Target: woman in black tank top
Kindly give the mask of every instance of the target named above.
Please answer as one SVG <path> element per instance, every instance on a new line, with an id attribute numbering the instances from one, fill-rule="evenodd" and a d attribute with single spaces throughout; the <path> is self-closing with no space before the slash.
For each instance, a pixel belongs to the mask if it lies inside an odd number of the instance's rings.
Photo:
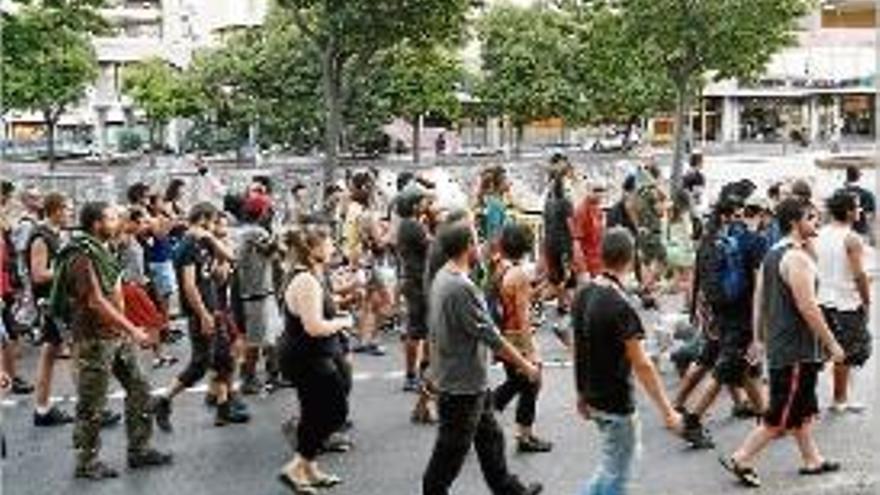
<path id="1" fill-rule="evenodd" d="M 286 234 L 285 241 L 291 265 L 295 267 L 284 296 L 285 329 L 278 346 L 281 371 L 297 388 L 301 410 L 300 420 L 297 426 L 297 451 L 294 457 L 282 470 L 278 479 L 298 493 L 315 493 L 316 488 L 332 486 L 341 482 L 338 477 L 320 472 L 315 460 L 323 443 L 343 425 L 348 413 L 347 380 L 341 357 L 343 356 L 342 332 L 354 326 L 351 317 L 336 318 L 331 292 L 325 282 L 325 267 L 335 251 L 330 231 L 326 226 L 309 225 Z"/>

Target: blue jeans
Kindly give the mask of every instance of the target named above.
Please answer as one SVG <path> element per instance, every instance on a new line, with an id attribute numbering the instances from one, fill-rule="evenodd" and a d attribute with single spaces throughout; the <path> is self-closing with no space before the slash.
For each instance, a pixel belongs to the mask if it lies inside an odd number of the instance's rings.
<path id="1" fill-rule="evenodd" d="M 640 430 L 638 418 L 635 414 L 627 415 L 617 415 L 594 411 L 593 418 L 599 429 L 601 444 L 600 461 L 593 476 L 578 495 L 623 495 L 627 493 L 627 484 L 629 480 L 639 444 Z"/>

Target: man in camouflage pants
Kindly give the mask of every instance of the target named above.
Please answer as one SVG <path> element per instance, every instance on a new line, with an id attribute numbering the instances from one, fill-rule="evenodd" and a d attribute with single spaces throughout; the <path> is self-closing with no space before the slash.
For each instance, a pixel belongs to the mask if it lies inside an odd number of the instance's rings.
<path id="1" fill-rule="evenodd" d="M 124 316 L 120 283 L 121 269 L 105 245 L 114 237 L 118 227 L 116 211 L 108 203 L 86 203 L 82 210 L 80 220 L 84 235 L 76 238 L 59 255 L 58 273 L 50 299 L 51 312 L 56 317 L 68 323 L 73 335 L 77 359 L 76 365 L 79 376 L 75 426 L 73 438 L 77 456 L 75 477 L 96 480 L 118 477 L 117 471 L 99 460 L 101 419 L 106 403 L 109 378 L 111 372 L 126 390 L 125 419 L 128 441 L 128 464 L 131 469 L 169 464 L 173 457 L 149 447 L 152 430 L 152 409 L 149 385 L 138 366 L 134 344 L 148 345 L 152 339 L 143 329 L 134 325 Z"/>

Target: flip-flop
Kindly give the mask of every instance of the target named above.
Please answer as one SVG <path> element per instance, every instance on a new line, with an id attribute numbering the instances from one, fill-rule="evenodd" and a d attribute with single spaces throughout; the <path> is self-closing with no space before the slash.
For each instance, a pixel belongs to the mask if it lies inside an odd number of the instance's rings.
<path id="1" fill-rule="evenodd" d="M 738 478 L 741 484 L 747 487 L 753 488 L 757 488 L 761 486 L 761 481 L 753 467 L 740 467 L 732 457 L 722 457 L 719 457 L 720 464 L 729 472 Z"/>
<path id="2" fill-rule="evenodd" d="M 298 482 L 292 479 L 286 473 L 279 473 L 277 477 L 278 480 L 295 494 L 300 495 L 317 495 L 318 493 L 316 489 L 310 484 L 306 484 Z"/>
<path id="3" fill-rule="evenodd" d="M 822 462 L 819 466 L 812 468 L 802 468 L 799 470 L 799 474 L 805 476 L 813 476 L 836 472 L 840 470 L 842 466 L 840 463 L 826 460 Z"/>

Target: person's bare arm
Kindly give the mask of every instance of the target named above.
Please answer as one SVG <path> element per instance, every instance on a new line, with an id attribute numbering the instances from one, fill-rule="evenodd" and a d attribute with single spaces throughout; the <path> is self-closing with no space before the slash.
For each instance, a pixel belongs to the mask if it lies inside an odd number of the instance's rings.
<path id="1" fill-rule="evenodd" d="M 323 289 L 315 276 L 302 274 L 296 277 L 289 285 L 285 293 L 285 302 L 289 309 L 293 309 L 302 321 L 305 331 L 310 335 L 316 337 L 330 336 L 338 332 L 352 327 L 353 323 L 350 317 L 343 318 L 325 319 L 324 313 Z"/>
<path id="2" fill-rule="evenodd" d="M 756 278 L 756 285 L 753 300 L 753 330 L 754 334 L 753 339 L 757 342 L 766 342 L 766 316 L 764 300 L 764 288 L 763 271 L 764 269 L 763 264 L 758 270 Z"/>
<path id="3" fill-rule="evenodd" d="M 864 309 L 867 310 L 871 307 L 871 296 L 870 283 L 868 275 L 864 265 L 864 255 L 865 251 L 863 242 L 858 235 L 851 233 L 846 240 L 846 248 L 847 256 L 850 268 L 853 274 L 857 289 Z"/>
<path id="4" fill-rule="evenodd" d="M 632 338 L 625 341 L 625 354 L 632 367 L 634 374 L 646 393 L 657 408 L 664 421 L 665 426 L 671 430 L 678 430 L 681 426 L 681 416 L 675 411 L 667 397 L 661 380 L 653 363 L 650 358 L 645 352 L 641 340 L 636 338 Z"/>
<path id="5" fill-rule="evenodd" d="M 781 275 L 791 289 L 795 305 L 810 329 L 820 340 L 836 362 L 843 359 L 843 351 L 831 331 L 818 304 L 816 294 L 816 284 L 815 271 L 810 267 L 809 252 L 792 250 L 784 256 L 780 266 Z"/>
<path id="6" fill-rule="evenodd" d="M 208 334 L 213 333 L 214 327 L 214 318 L 205 305 L 196 283 L 195 265 L 191 264 L 184 266 L 181 272 L 182 278 L 181 283 L 183 296 L 195 315 L 199 318 L 201 325 L 201 332 Z"/>
<path id="7" fill-rule="evenodd" d="M 502 342 L 501 346 L 496 352 L 499 359 L 512 365 L 524 375 L 532 382 L 538 382 L 540 379 L 540 369 L 525 357 L 506 339 L 502 337 Z"/>
<path id="8" fill-rule="evenodd" d="M 49 262 L 49 256 L 48 247 L 45 241 L 41 238 L 37 238 L 32 241 L 29 259 L 29 263 L 31 279 L 34 284 L 45 284 L 51 282 L 54 274 Z"/>

